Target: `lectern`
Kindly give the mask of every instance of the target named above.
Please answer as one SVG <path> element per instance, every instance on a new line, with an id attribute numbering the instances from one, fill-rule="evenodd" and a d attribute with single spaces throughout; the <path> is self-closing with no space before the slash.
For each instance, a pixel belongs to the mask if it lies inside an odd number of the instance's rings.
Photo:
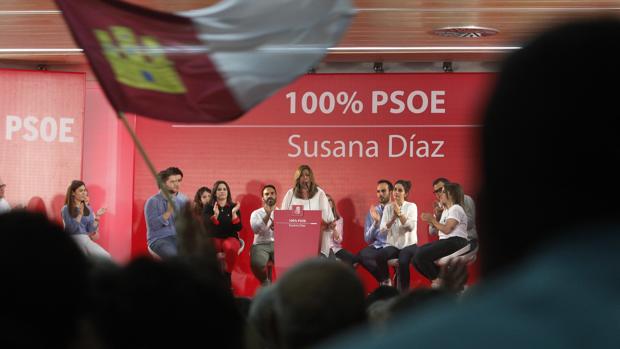
<path id="1" fill-rule="evenodd" d="M 319 253 L 322 215 L 320 210 L 304 210 L 302 205 L 292 205 L 290 210 L 278 210 L 274 211 L 274 263 L 276 272 L 276 276 L 282 276 L 289 268 L 306 259 L 317 257 Z"/>

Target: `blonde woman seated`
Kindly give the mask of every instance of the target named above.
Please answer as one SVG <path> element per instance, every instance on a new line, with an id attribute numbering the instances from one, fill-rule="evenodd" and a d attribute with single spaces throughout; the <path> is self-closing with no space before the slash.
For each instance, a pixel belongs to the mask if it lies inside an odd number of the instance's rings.
<path id="1" fill-rule="evenodd" d="M 61 210 L 61 214 L 63 221 L 65 231 L 70 234 L 83 252 L 89 257 L 100 259 L 112 260 L 110 254 L 98 244 L 94 240 L 98 239 L 99 217 L 105 213 L 106 208 L 100 208 L 95 214 L 92 209 L 88 204 L 88 198 L 85 183 L 79 180 L 73 180 L 67 190 L 66 195 L 65 204 Z"/>

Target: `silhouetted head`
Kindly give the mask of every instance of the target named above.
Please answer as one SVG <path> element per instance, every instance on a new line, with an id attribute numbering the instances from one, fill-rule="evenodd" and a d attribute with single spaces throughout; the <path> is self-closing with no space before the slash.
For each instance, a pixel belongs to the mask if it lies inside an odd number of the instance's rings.
<path id="1" fill-rule="evenodd" d="M 172 259 L 161 262 L 144 258 L 135 260 L 126 266 L 98 274 L 95 280 L 93 290 L 92 318 L 97 332 L 107 348 L 187 348 L 201 346 L 196 343 L 218 343 L 217 348 L 241 349 L 243 342 L 243 319 L 230 292 L 216 274 L 207 272 L 189 259 Z"/>
<path id="2" fill-rule="evenodd" d="M 384 301 L 398 296 L 400 293 L 396 287 L 384 285 L 381 285 L 374 290 L 366 297 L 366 308 L 367 308 L 377 301 Z"/>
<path id="3" fill-rule="evenodd" d="M 2 317 L 7 319 L 3 325 L 1 341 L 4 347 L 41 348 L 67 348 L 78 336 L 78 323 L 83 317 L 85 312 L 88 288 L 88 265 L 85 257 L 72 240 L 61 227 L 48 221 L 45 215 L 16 210 L 0 216 L 0 243 L 4 250 L 0 255 L 3 297 Z"/>
<path id="4" fill-rule="evenodd" d="M 291 349 L 304 348 L 314 345 L 336 334 L 342 333 L 349 329 L 365 322 L 366 318 L 364 303 L 364 290 L 361 282 L 353 270 L 341 262 L 318 258 L 303 262 L 288 271 L 277 283 L 275 287 L 274 312 L 279 336 L 278 341 L 281 348 Z"/>
<path id="5" fill-rule="evenodd" d="M 251 303 L 247 319 L 249 340 L 252 340 L 254 345 L 259 348 L 276 348 L 276 337 L 277 333 L 275 327 L 276 325 L 274 315 L 274 300 L 275 298 L 274 285 L 269 285 L 260 288 L 257 292 Z"/>
<path id="6" fill-rule="evenodd" d="M 484 273 L 493 272 L 520 260 L 535 247 L 556 239 L 571 238 L 565 234 L 569 227 L 588 226 L 615 219 L 618 206 L 614 199 L 618 196 L 616 187 L 601 182 L 601 173 L 611 170 L 610 165 L 620 159 L 617 120 L 618 89 L 614 87 L 620 78 L 620 21 L 611 19 L 567 24 L 545 33 L 526 45 L 507 59 L 500 74 L 486 111 L 483 133 L 483 170 L 480 218 L 481 223 L 480 238 Z"/>

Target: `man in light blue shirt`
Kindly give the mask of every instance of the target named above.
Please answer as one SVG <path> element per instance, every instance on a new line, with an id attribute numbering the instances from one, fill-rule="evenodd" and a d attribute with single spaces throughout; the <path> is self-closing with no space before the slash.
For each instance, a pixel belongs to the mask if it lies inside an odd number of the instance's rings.
<path id="1" fill-rule="evenodd" d="M 175 224 L 175 210 L 178 210 L 189 201 L 187 197 L 178 191 L 184 174 L 177 167 L 171 167 L 157 174 L 165 185 L 159 192 L 148 199 L 145 205 L 145 215 L 147 226 L 147 244 L 151 251 L 163 259 L 169 258 L 177 255 L 177 242 Z M 168 202 L 163 194 L 162 190 L 167 190 L 172 197 L 173 205 Z"/>
<path id="2" fill-rule="evenodd" d="M 381 234 L 379 228 L 384 208 L 391 200 L 393 188 L 393 184 L 389 180 L 382 179 L 377 182 L 377 197 L 379 204 L 371 206 L 365 220 L 364 237 L 365 241 L 370 245 L 363 249 L 359 253 L 361 263 L 373 276 L 380 283 L 385 282 L 389 279 L 389 275 L 386 256 L 382 253 L 382 249 L 388 246 L 387 241 L 387 234 Z"/>

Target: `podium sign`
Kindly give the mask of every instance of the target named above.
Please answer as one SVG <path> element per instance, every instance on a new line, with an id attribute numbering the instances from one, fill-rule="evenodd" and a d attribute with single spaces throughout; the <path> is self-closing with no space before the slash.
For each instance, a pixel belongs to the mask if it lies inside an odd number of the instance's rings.
<path id="1" fill-rule="evenodd" d="M 274 266 L 276 271 L 276 275 L 282 275 L 287 270 L 300 262 L 309 258 L 314 258 L 318 256 L 320 248 L 321 220 L 322 216 L 320 210 L 304 210 L 301 205 L 293 205 L 290 210 L 278 210 L 274 211 Z"/>

